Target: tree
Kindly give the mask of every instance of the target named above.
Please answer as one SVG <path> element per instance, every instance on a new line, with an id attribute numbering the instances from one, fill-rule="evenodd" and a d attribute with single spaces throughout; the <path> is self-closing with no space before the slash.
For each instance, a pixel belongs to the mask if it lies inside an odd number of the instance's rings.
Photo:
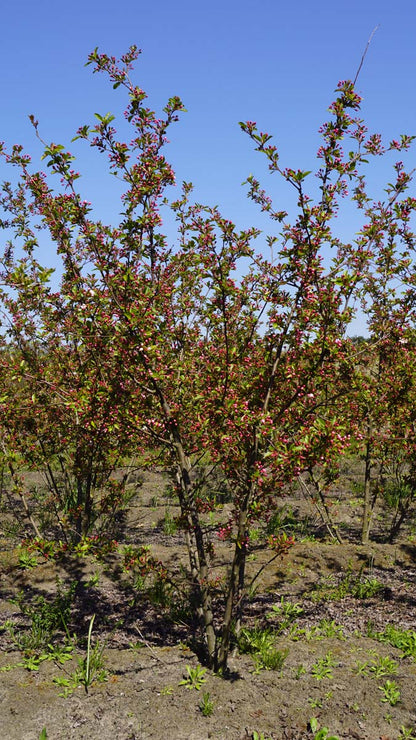
<path id="1" fill-rule="evenodd" d="M 413 473 L 414 443 L 413 418 L 415 378 L 414 363 L 415 280 L 412 267 L 414 243 L 414 235 L 408 230 L 408 218 L 406 214 L 404 230 L 399 230 L 395 221 L 389 223 L 387 232 L 379 236 L 380 244 L 374 267 L 366 276 L 364 286 L 366 307 L 370 334 L 357 359 L 355 394 L 357 401 L 357 417 L 361 418 L 362 455 L 364 460 L 364 499 L 361 540 L 365 545 L 370 538 L 371 521 L 376 503 L 381 494 L 392 493 L 393 479 L 396 493 L 402 490 L 404 496 L 399 495 L 395 521 L 392 526 L 391 537 L 397 534 L 413 497 Z M 403 201 L 398 208 L 399 212 L 408 208 Z"/>
<path id="2" fill-rule="evenodd" d="M 163 155 L 167 131 L 184 107 L 178 97 L 169 99 L 161 118 L 145 106 L 146 94 L 128 78 L 139 51 L 134 47 L 118 61 L 96 50 L 88 57 L 96 72 L 106 72 L 115 88 L 124 86 L 130 99 L 124 115 L 134 130 L 129 145 L 117 139 L 113 115 L 98 116 L 94 127 L 82 126 L 76 136 L 108 156 L 110 171 L 125 182 L 120 223 L 115 228 L 94 220 L 90 206 L 79 195 L 71 156 L 60 144 L 45 145 L 44 153 L 50 173 L 59 175 L 62 185 L 54 190 L 41 172 L 31 172 L 29 160 L 17 146 L 4 159 L 21 169 L 17 190 L 6 188 L 2 206 L 12 215 L 9 223 L 22 238 L 28 257 L 16 265 L 9 246 L 2 279 L 8 289 L 18 268 L 35 296 L 43 269 L 31 258 L 37 242 L 27 222 L 38 218 L 62 257 L 63 277 L 56 297 L 41 289 L 42 303 L 51 306 L 52 323 L 68 310 L 72 320 L 56 351 L 74 343 L 88 358 L 88 369 L 103 381 L 103 414 L 110 398 L 121 399 L 116 425 L 121 429 L 120 446 L 133 437 L 142 450 L 156 451 L 173 471 L 188 551 L 192 600 L 203 631 L 208 664 L 225 671 L 234 627 L 238 632 L 246 593 L 246 569 L 251 524 L 268 517 L 286 484 L 318 465 L 329 465 L 347 449 L 354 430 L 340 400 L 347 398 L 355 360 L 347 334 L 355 302 L 378 246 L 378 208 L 368 200 L 363 172 L 367 157 L 380 155 L 378 136 L 369 136 L 357 114 L 361 101 L 350 81 L 339 83 L 329 122 L 322 127 L 318 195 L 308 197 L 304 188 L 309 172 L 281 168 L 270 135 L 260 132 L 252 121 L 240 125 L 267 159 L 269 169 L 297 192 L 297 213 L 291 221 L 287 213 L 277 210 L 254 176 L 247 178 L 249 194 L 281 232 L 266 237 L 267 255 L 257 248 L 258 228 L 240 231 L 216 209 L 192 203 L 192 185 L 184 183 L 181 195 L 171 205 L 178 222 L 179 243 L 171 246 L 162 232 L 162 204 L 166 189 L 175 183 L 173 171 Z M 221 593 L 212 577 L 211 559 L 216 539 L 206 524 L 206 509 L 215 509 L 214 478 L 220 471 L 233 501 L 229 521 L 221 524 L 219 535 L 229 546 L 230 559 Z M 354 204 L 366 210 L 370 224 L 354 243 L 344 243 L 330 230 L 350 184 Z M 24 311 L 34 313 L 35 334 L 47 318 L 35 299 L 26 301 Z M 285 553 L 291 542 L 277 537 L 271 540 L 274 556 Z M 390 194 L 391 203 L 398 202 L 404 189 L 401 173 Z M 21 331 L 19 311 L 7 305 L 16 336 Z M 85 421 L 94 426 L 93 393 L 85 407 Z M 403 221 L 403 211 L 383 214 L 390 223 Z M 411 140 L 404 137 L 400 144 L 392 142 L 390 149 L 407 149 Z M 75 405 L 85 390 L 72 384 Z M 341 140 L 349 141 L 352 151 L 343 153 Z"/>
<path id="3" fill-rule="evenodd" d="M 112 348 L 111 334 L 102 330 L 96 336 L 94 329 L 97 307 L 92 303 L 93 289 L 90 283 L 83 285 L 69 256 L 60 291 L 53 291 L 49 283 L 52 271 L 41 266 L 34 255 L 37 244 L 36 232 L 20 209 L 24 195 L 21 189 L 15 193 L 6 185 L 1 204 L 10 217 L 2 225 L 15 235 L 14 251 L 8 243 L 3 263 L 2 301 L 7 342 L 4 337 L 0 359 L 1 385 L 1 434 L 3 463 L 9 471 L 22 502 L 33 533 L 40 537 L 40 524 L 29 509 L 24 471 L 35 470 L 41 472 L 46 482 L 47 496 L 43 499 L 41 509 L 58 529 L 59 536 L 67 542 L 78 541 L 100 523 L 108 529 L 109 521 L 122 502 L 125 480 L 115 480 L 113 474 L 124 458 L 134 450 L 130 427 L 125 422 L 131 395 L 120 382 L 119 358 Z M 23 232 L 23 256 L 18 253 L 18 241 Z"/>

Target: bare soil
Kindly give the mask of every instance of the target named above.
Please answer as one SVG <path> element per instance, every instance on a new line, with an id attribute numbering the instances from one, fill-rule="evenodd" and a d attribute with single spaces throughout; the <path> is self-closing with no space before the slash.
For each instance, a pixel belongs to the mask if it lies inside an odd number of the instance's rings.
<path id="1" fill-rule="evenodd" d="M 122 573 L 116 555 L 101 562 L 79 557 L 56 562 L 40 562 L 36 568 L 22 569 L 19 564 L 19 552 L 0 529 L 0 626 L 10 619 L 17 629 L 30 629 L 18 606 L 9 600 L 22 590 L 28 601 L 40 594 L 50 596 L 56 592 L 57 577 L 65 584 L 78 582 L 68 629 L 77 636 L 76 652 L 70 662 L 45 661 L 33 672 L 20 665 L 23 657 L 7 629 L 0 630 L 0 724 L 4 740 L 38 740 L 43 727 L 49 740 L 165 740 L 248 739 L 257 736 L 277 740 L 314 739 L 309 723 L 312 717 L 340 739 L 389 740 L 416 736 L 416 663 L 412 657 L 403 657 L 403 651 L 375 637 L 388 626 L 416 632 L 416 548 L 409 536 L 396 544 L 373 543 L 365 547 L 354 543 L 341 545 L 321 540 L 312 505 L 295 499 L 285 502 L 313 526 L 315 521 L 317 538 L 298 540 L 287 557 L 266 567 L 251 594 L 244 626 L 277 629 L 276 647 L 288 653 L 281 670 L 258 670 L 253 655 L 234 653 L 230 661 L 230 673 L 222 678 L 207 670 L 199 690 L 180 684 L 187 677 L 187 668 L 200 665 L 196 649 L 189 641 L 189 630 L 177 610 L 173 618 L 172 603 L 163 606 L 137 594 L 128 575 Z M 176 507 L 164 497 L 165 478 L 161 473 L 148 474 L 120 528 L 121 541 L 152 545 L 152 553 L 178 574 L 187 563 L 182 534 L 166 535 L 162 526 L 166 510 L 174 516 Z M 85 655 L 87 629 L 94 614 L 93 641 L 104 646 L 106 681 L 95 681 L 88 689 L 77 687 L 65 698 L 53 679 L 69 677 L 76 667 L 76 656 Z M 357 598 L 349 593 L 338 599 L 329 591 L 348 578 L 360 578 L 365 582 L 379 582 L 379 592 L 369 598 Z M 270 617 L 273 605 L 280 605 L 282 600 L 304 609 L 283 631 L 278 629 L 281 616 Z M 270 557 L 264 549 L 254 547 L 250 562 L 250 574 L 254 574 Z M 359 512 L 351 507 L 342 511 L 342 521 L 350 521 L 352 533 Z M 213 703 L 212 716 L 203 716 L 200 706 L 205 693 Z M 227 552 L 218 540 L 214 563 L 221 567 Z M 387 681 L 393 682 L 399 692 L 396 703 L 388 701 Z M 395 671 L 382 673 L 386 656 L 397 663 Z"/>

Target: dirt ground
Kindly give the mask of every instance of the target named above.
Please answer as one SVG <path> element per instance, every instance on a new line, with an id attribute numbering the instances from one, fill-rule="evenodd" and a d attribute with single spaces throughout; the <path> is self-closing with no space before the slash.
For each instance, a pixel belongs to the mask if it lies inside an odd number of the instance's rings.
<path id="1" fill-rule="evenodd" d="M 245 626 L 277 629 L 282 617 L 281 603 L 294 605 L 287 628 L 276 630 L 276 648 L 288 652 L 280 670 L 260 669 L 252 655 L 235 653 L 230 660 L 230 674 L 224 679 L 207 670 L 201 677 L 199 689 L 181 683 L 199 663 L 196 653 L 185 643 L 187 631 L 179 615 L 173 621 L 162 608 L 137 599 L 128 581 L 120 576 L 114 557 L 100 563 L 84 557 L 56 563 L 39 561 L 37 568 L 21 569 L 17 549 L 11 549 L 10 538 L 0 533 L 0 706 L 0 724 L 4 740 L 38 740 L 44 727 L 49 740 L 176 740 L 313 739 L 317 732 L 311 730 L 310 719 L 317 718 L 316 728 L 328 728 L 320 740 L 336 735 L 342 740 L 395 740 L 416 738 L 416 663 L 412 656 L 404 657 L 402 649 L 378 638 L 388 625 L 401 630 L 413 630 L 416 655 L 416 548 L 409 537 L 397 544 L 342 545 L 311 538 L 300 538 L 287 557 L 265 569 L 249 601 Z M 9 600 L 21 591 L 29 601 L 40 594 L 53 595 L 58 576 L 63 584 L 78 583 L 68 629 L 80 637 L 73 658 L 61 666 L 58 660 L 44 660 L 35 671 L 19 665 L 23 657 L 6 625 L 29 629 L 17 604 Z M 127 542 L 152 542 L 152 553 L 169 565 L 187 563 L 181 534 L 166 535 L 162 526 L 167 504 L 163 497 L 163 476 L 149 473 L 122 527 Z M 72 676 L 79 656 L 85 655 L 87 630 L 95 614 L 91 645 L 101 644 L 107 672 L 104 681 L 94 681 L 87 691 L 82 685 L 64 694 L 61 680 Z M 347 578 L 378 584 L 377 594 L 361 599 L 349 592 L 342 597 L 333 590 Z M 255 548 L 249 564 L 253 574 L 266 560 L 266 552 Z M 205 717 L 201 706 L 212 701 L 211 714 Z M 219 542 L 217 553 L 218 564 L 224 556 Z M 176 513 L 173 504 L 169 504 L 169 513 Z"/>

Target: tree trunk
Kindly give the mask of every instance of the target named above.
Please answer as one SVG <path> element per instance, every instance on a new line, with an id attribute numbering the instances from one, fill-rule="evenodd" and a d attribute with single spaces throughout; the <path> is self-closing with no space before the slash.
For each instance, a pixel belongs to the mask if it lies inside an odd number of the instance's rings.
<path id="1" fill-rule="evenodd" d="M 371 425 L 368 421 L 367 430 L 367 436 L 365 462 L 364 483 L 364 498 L 362 526 L 361 540 L 362 544 L 367 544 L 369 540 L 371 521 L 375 501 L 372 500 L 371 487 L 372 450 L 371 437 Z"/>
<path id="2" fill-rule="evenodd" d="M 217 644 L 208 579 L 209 575 L 208 560 L 208 555 L 198 511 L 194 500 L 191 476 L 191 463 L 184 450 L 177 424 L 170 416 L 170 411 L 168 406 L 165 402 L 164 407 L 165 415 L 168 416 L 172 440 L 175 452 L 176 464 L 176 473 L 179 490 L 179 501 L 182 514 L 187 522 L 186 541 L 191 571 L 193 589 L 197 604 L 197 613 L 201 621 L 204 630 L 208 655 L 208 661 L 211 668 L 214 664 Z"/>
<path id="3" fill-rule="evenodd" d="M 232 619 L 234 614 L 235 603 L 237 598 L 241 602 L 244 596 L 245 571 L 247 550 L 246 539 L 247 515 L 250 493 L 245 496 L 244 504 L 240 511 L 237 536 L 235 545 L 234 556 L 232 564 L 221 632 L 221 640 L 216 660 L 216 669 L 222 672 L 226 670 L 231 640 Z M 240 611 L 240 622 L 241 620 L 241 609 Z"/>

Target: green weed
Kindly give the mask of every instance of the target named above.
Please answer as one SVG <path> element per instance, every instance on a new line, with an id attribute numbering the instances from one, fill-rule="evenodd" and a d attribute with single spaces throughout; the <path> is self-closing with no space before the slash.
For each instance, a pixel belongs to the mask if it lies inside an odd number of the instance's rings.
<path id="1" fill-rule="evenodd" d="M 158 575 L 156 575 L 152 584 L 148 589 L 147 595 L 151 603 L 156 606 L 168 607 L 172 605 L 173 601 L 171 585 L 166 582 L 163 578 Z"/>
<path id="2" fill-rule="evenodd" d="M 306 674 L 306 669 L 302 663 L 301 665 L 296 668 L 295 671 L 295 679 L 298 680 L 299 680 L 302 675 Z"/>
<path id="3" fill-rule="evenodd" d="M 270 518 L 267 525 L 267 534 L 272 535 L 277 535 L 285 531 L 289 535 L 294 535 L 295 533 L 298 540 L 308 537 L 310 537 L 311 524 L 311 520 L 307 518 L 300 520 L 292 508 L 284 505 L 281 508 L 276 510 Z"/>
<path id="4" fill-rule="evenodd" d="M 400 734 L 398 740 L 416 740 L 416 731 L 412 728 L 406 728 L 403 724 L 400 728 Z"/>
<path id="5" fill-rule="evenodd" d="M 168 535 L 172 535 L 176 533 L 178 528 L 177 523 L 175 519 L 172 515 L 169 509 L 166 509 L 165 511 L 163 523 L 163 528 L 164 534 Z"/>
<path id="6" fill-rule="evenodd" d="M 402 657 L 411 657 L 416 660 L 416 632 L 412 630 L 402 630 L 389 623 L 383 631 L 375 631 L 370 622 L 367 626 L 367 636 L 377 640 L 383 643 L 387 643 L 401 650 L 402 652 Z"/>
<path id="7" fill-rule="evenodd" d="M 256 673 L 263 669 L 270 670 L 280 670 L 283 666 L 285 660 L 288 654 L 288 650 L 280 650 L 275 646 L 276 638 L 275 633 L 268 629 L 251 628 L 253 629 L 245 629 L 241 630 L 238 640 L 238 646 L 241 653 L 247 653 L 252 655 L 254 659 L 256 667 Z"/>
<path id="8" fill-rule="evenodd" d="M 247 653 L 249 654 L 260 653 L 270 648 L 274 644 L 275 636 L 273 632 L 269 629 L 263 629 L 256 627 L 252 628 L 243 628 L 240 633 L 238 639 L 238 646 L 240 653 Z"/>
<path id="9" fill-rule="evenodd" d="M 57 593 L 50 601 L 43 596 L 39 596 L 29 602 L 25 599 L 25 594 L 21 591 L 16 598 L 11 600 L 13 604 L 17 605 L 22 613 L 30 622 L 29 629 L 19 625 L 17 626 L 9 621 L 3 626 L 16 646 L 23 654 L 39 655 L 48 651 L 55 640 L 57 631 L 63 631 L 70 640 L 67 625 L 75 592 L 76 586 L 75 582 L 67 590 L 63 590 L 58 582 Z"/>
<path id="10" fill-rule="evenodd" d="M 376 678 L 381 677 L 387 675 L 392 675 L 396 674 L 398 669 L 398 665 L 396 661 L 392 659 L 387 656 L 378 656 L 377 659 L 372 661 L 372 664 L 369 668 L 369 673 L 372 673 Z"/>
<path id="11" fill-rule="evenodd" d="M 317 641 L 322 640 L 327 637 L 335 637 L 340 640 L 344 640 L 343 628 L 334 621 L 336 620 L 328 620 L 324 619 L 320 621 L 319 625 L 313 625 L 310 629 L 300 628 L 297 622 L 290 625 L 288 635 L 293 641 L 297 641 L 304 639 L 308 641 L 315 640 Z"/>
<path id="12" fill-rule="evenodd" d="M 304 610 L 300 603 L 292 603 L 288 601 L 285 601 L 284 597 L 282 596 L 279 604 L 275 604 L 271 607 L 271 611 L 265 614 L 267 619 L 277 618 L 280 620 L 279 627 L 282 630 L 289 626 L 294 620 L 303 614 Z"/>
<path id="13" fill-rule="evenodd" d="M 250 542 L 255 543 L 257 543 L 261 538 L 261 530 L 257 528 L 251 528 L 249 532 L 249 538 Z"/>
<path id="14" fill-rule="evenodd" d="M 385 685 L 377 687 L 383 692 L 383 698 L 380 700 L 385 703 L 388 703 L 392 706 L 394 706 L 400 702 L 401 693 L 399 687 L 395 681 L 386 680 Z"/>
<path id="15" fill-rule="evenodd" d="M 317 586 L 312 596 L 313 601 L 337 601 L 342 599 L 349 595 L 359 599 L 365 599 L 372 598 L 384 588 L 383 584 L 376 578 L 371 578 L 363 576 L 363 567 L 357 575 L 350 566 L 346 574 L 338 583 L 333 576 L 329 576 L 325 581 Z"/>
<path id="16" fill-rule="evenodd" d="M 61 696 L 67 697 L 79 686 L 84 686 L 86 694 L 94 681 L 102 682 L 107 680 L 108 672 L 105 668 L 105 663 L 104 652 L 106 643 L 102 644 L 97 640 L 94 646 L 92 643 L 92 632 L 95 616 L 94 614 L 90 621 L 89 626 L 87 639 L 86 654 L 82 657 L 77 657 L 78 665 L 75 671 L 67 677 L 57 677 L 53 679 L 54 683 L 59 686 L 65 688 Z"/>
<path id="17" fill-rule="evenodd" d="M 179 686 L 184 686 L 190 690 L 194 689 L 198 691 L 200 690 L 202 686 L 206 681 L 205 675 L 206 669 L 198 665 L 194 668 L 188 665 L 186 669 L 188 675 L 179 684 Z"/>
<path id="18" fill-rule="evenodd" d="M 83 685 L 87 694 L 89 687 L 95 679 L 101 681 L 105 680 L 108 674 L 104 667 L 105 660 L 104 657 L 105 642 L 102 646 L 98 640 L 92 647 L 92 632 L 95 616 L 94 614 L 90 621 L 87 639 L 86 657 L 78 659 L 78 668 L 76 672 L 79 685 Z"/>
<path id="19" fill-rule="evenodd" d="M 333 660 L 332 655 L 329 651 L 324 658 L 320 658 L 312 667 L 312 675 L 318 680 L 322 680 L 325 678 L 333 679 L 332 668 L 336 664 Z"/>
<path id="20" fill-rule="evenodd" d="M 24 657 L 22 661 L 17 664 L 29 671 L 38 671 L 40 664 L 48 658 L 47 654 L 43 654 L 36 656 L 30 656 Z"/>
<path id="21" fill-rule="evenodd" d="M 357 660 L 356 664 L 353 669 L 353 673 L 357 675 L 361 675 L 368 676 L 368 670 L 369 662 L 367 661 L 362 662 Z"/>
<path id="22" fill-rule="evenodd" d="M 90 577 L 86 582 L 86 586 L 90 588 L 96 587 L 98 585 L 99 581 L 99 574 L 96 570 L 95 573 L 92 575 Z"/>
<path id="23" fill-rule="evenodd" d="M 257 672 L 264 669 L 278 671 L 276 670 L 281 670 L 288 654 L 288 649 L 280 650 L 273 646 L 271 649 L 255 655 L 254 658 Z"/>
<path id="24" fill-rule="evenodd" d="M 319 709 L 323 707 L 323 702 L 321 698 L 316 699 L 312 699 L 311 697 L 309 698 L 308 699 L 308 704 L 313 708 L 317 708 Z"/>
<path id="25" fill-rule="evenodd" d="M 22 570 L 37 568 L 38 562 L 36 555 L 23 548 L 19 551 L 19 565 Z"/>
<path id="26" fill-rule="evenodd" d="M 342 626 L 338 624 L 333 620 L 322 619 L 319 624 L 319 632 L 322 637 L 335 637 L 341 640 L 345 639 Z"/>
<path id="27" fill-rule="evenodd" d="M 339 740 L 338 736 L 333 735 L 329 735 L 329 729 L 326 727 L 319 729 L 319 724 L 317 719 L 313 717 L 310 719 L 309 724 L 311 731 L 315 733 L 314 736 L 314 740 Z"/>
<path id="28" fill-rule="evenodd" d="M 376 578 L 364 578 L 363 580 L 359 579 L 354 585 L 351 592 L 351 595 L 359 599 L 368 599 L 373 597 L 383 590 L 384 588 L 383 584 Z"/>
<path id="29" fill-rule="evenodd" d="M 201 700 L 199 704 L 199 708 L 201 712 L 204 717 L 208 717 L 213 714 L 214 706 L 214 701 L 210 699 L 210 694 L 207 692 L 203 694 L 203 695 Z"/>

